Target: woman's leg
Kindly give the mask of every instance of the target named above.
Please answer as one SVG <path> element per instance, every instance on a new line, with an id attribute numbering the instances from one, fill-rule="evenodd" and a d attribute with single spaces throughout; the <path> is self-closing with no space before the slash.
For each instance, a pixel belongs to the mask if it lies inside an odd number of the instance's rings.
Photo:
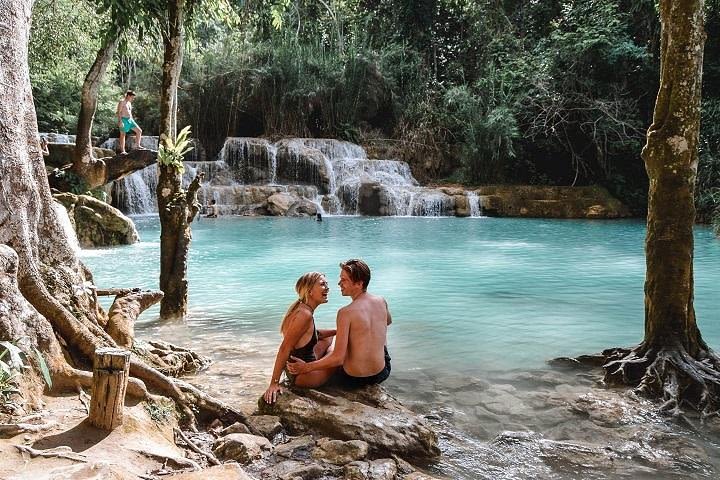
<path id="1" fill-rule="evenodd" d="M 325 384 L 337 369 L 337 367 L 328 369 L 318 370 L 300 375 L 295 378 L 294 385 L 303 388 L 314 388 Z M 319 359 L 331 353 L 334 348 L 334 344 L 331 338 L 320 339 L 314 348 L 315 357 Z"/>
<path id="2" fill-rule="evenodd" d="M 295 386 L 303 388 L 314 388 L 325 384 L 337 369 L 336 367 L 322 370 L 318 370 L 304 374 L 296 376 L 294 382 Z"/>

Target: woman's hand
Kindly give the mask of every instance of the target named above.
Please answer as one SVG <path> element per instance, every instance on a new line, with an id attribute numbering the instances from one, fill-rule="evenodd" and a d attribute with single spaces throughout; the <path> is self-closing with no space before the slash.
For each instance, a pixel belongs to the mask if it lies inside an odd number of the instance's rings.
<path id="1" fill-rule="evenodd" d="M 286 367 L 289 372 L 294 375 L 299 375 L 307 373 L 310 371 L 309 365 L 301 359 L 290 355 L 290 360 L 287 362 Z"/>
<path id="2" fill-rule="evenodd" d="M 283 392 L 282 387 L 276 383 L 272 383 L 264 393 L 263 397 L 266 403 L 271 404 L 275 403 L 277 399 Z"/>

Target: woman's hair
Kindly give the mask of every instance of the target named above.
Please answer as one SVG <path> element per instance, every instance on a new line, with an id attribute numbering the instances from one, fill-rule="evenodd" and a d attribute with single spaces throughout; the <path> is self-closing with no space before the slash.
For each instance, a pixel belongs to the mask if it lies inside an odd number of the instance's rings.
<path id="1" fill-rule="evenodd" d="M 315 272 L 309 272 L 302 275 L 296 282 L 295 289 L 299 298 L 290 305 L 282 320 L 280 329 L 281 333 L 284 333 L 287 321 L 298 306 L 302 303 L 306 303 L 310 292 L 317 282 L 319 282 L 321 278 L 325 277 L 325 273 Z"/>

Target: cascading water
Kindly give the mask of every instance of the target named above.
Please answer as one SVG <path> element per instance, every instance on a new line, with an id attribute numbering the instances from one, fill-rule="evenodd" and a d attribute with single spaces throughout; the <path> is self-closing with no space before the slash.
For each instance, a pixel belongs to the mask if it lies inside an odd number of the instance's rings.
<path id="1" fill-rule="evenodd" d="M 407 163 L 395 160 L 369 159 L 365 150 L 361 146 L 340 140 L 291 138 L 272 143 L 264 138 L 228 137 L 215 161 L 185 161 L 186 171 L 183 181 L 186 186 L 197 173 L 204 172 L 205 179 L 199 193 L 199 200 L 206 205 L 214 199 L 223 214 L 268 214 L 267 199 L 276 193 L 287 193 L 313 202 L 319 211 L 331 214 L 407 216 L 445 216 L 454 214 L 455 201 L 453 196 L 442 191 L 419 186 Z M 117 182 L 113 198 L 117 207 L 129 214 L 156 212 L 155 188 L 157 184 L 157 167 L 149 167 Z M 154 141 L 157 146 L 157 137 L 144 137 L 143 144 Z M 112 138 L 103 145 L 112 148 L 117 144 Z"/>
<path id="2" fill-rule="evenodd" d="M 478 217 L 482 216 L 482 209 L 481 200 L 477 193 L 473 191 L 468 191 L 467 194 L 468 203 L 470 211 L 470 217 Z"/>

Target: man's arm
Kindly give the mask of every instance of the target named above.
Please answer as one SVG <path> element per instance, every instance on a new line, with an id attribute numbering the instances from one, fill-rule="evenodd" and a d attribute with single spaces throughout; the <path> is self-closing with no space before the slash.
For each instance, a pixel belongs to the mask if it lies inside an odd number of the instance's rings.
<path id="1" fill-rule="evenodd" d="M 116 114 L 118 122 L 118 126 L 122 126 L 122 109 L 123 101 L 119 101 L 116 110 Z"/>
<path id="2" fill-rule="evenodd" d="M 387 315 L 387 324 L 388 326 L 392 324 L 392 317 L 386 300 L 383 297 L 383 300 L 385 304 Z"/>

